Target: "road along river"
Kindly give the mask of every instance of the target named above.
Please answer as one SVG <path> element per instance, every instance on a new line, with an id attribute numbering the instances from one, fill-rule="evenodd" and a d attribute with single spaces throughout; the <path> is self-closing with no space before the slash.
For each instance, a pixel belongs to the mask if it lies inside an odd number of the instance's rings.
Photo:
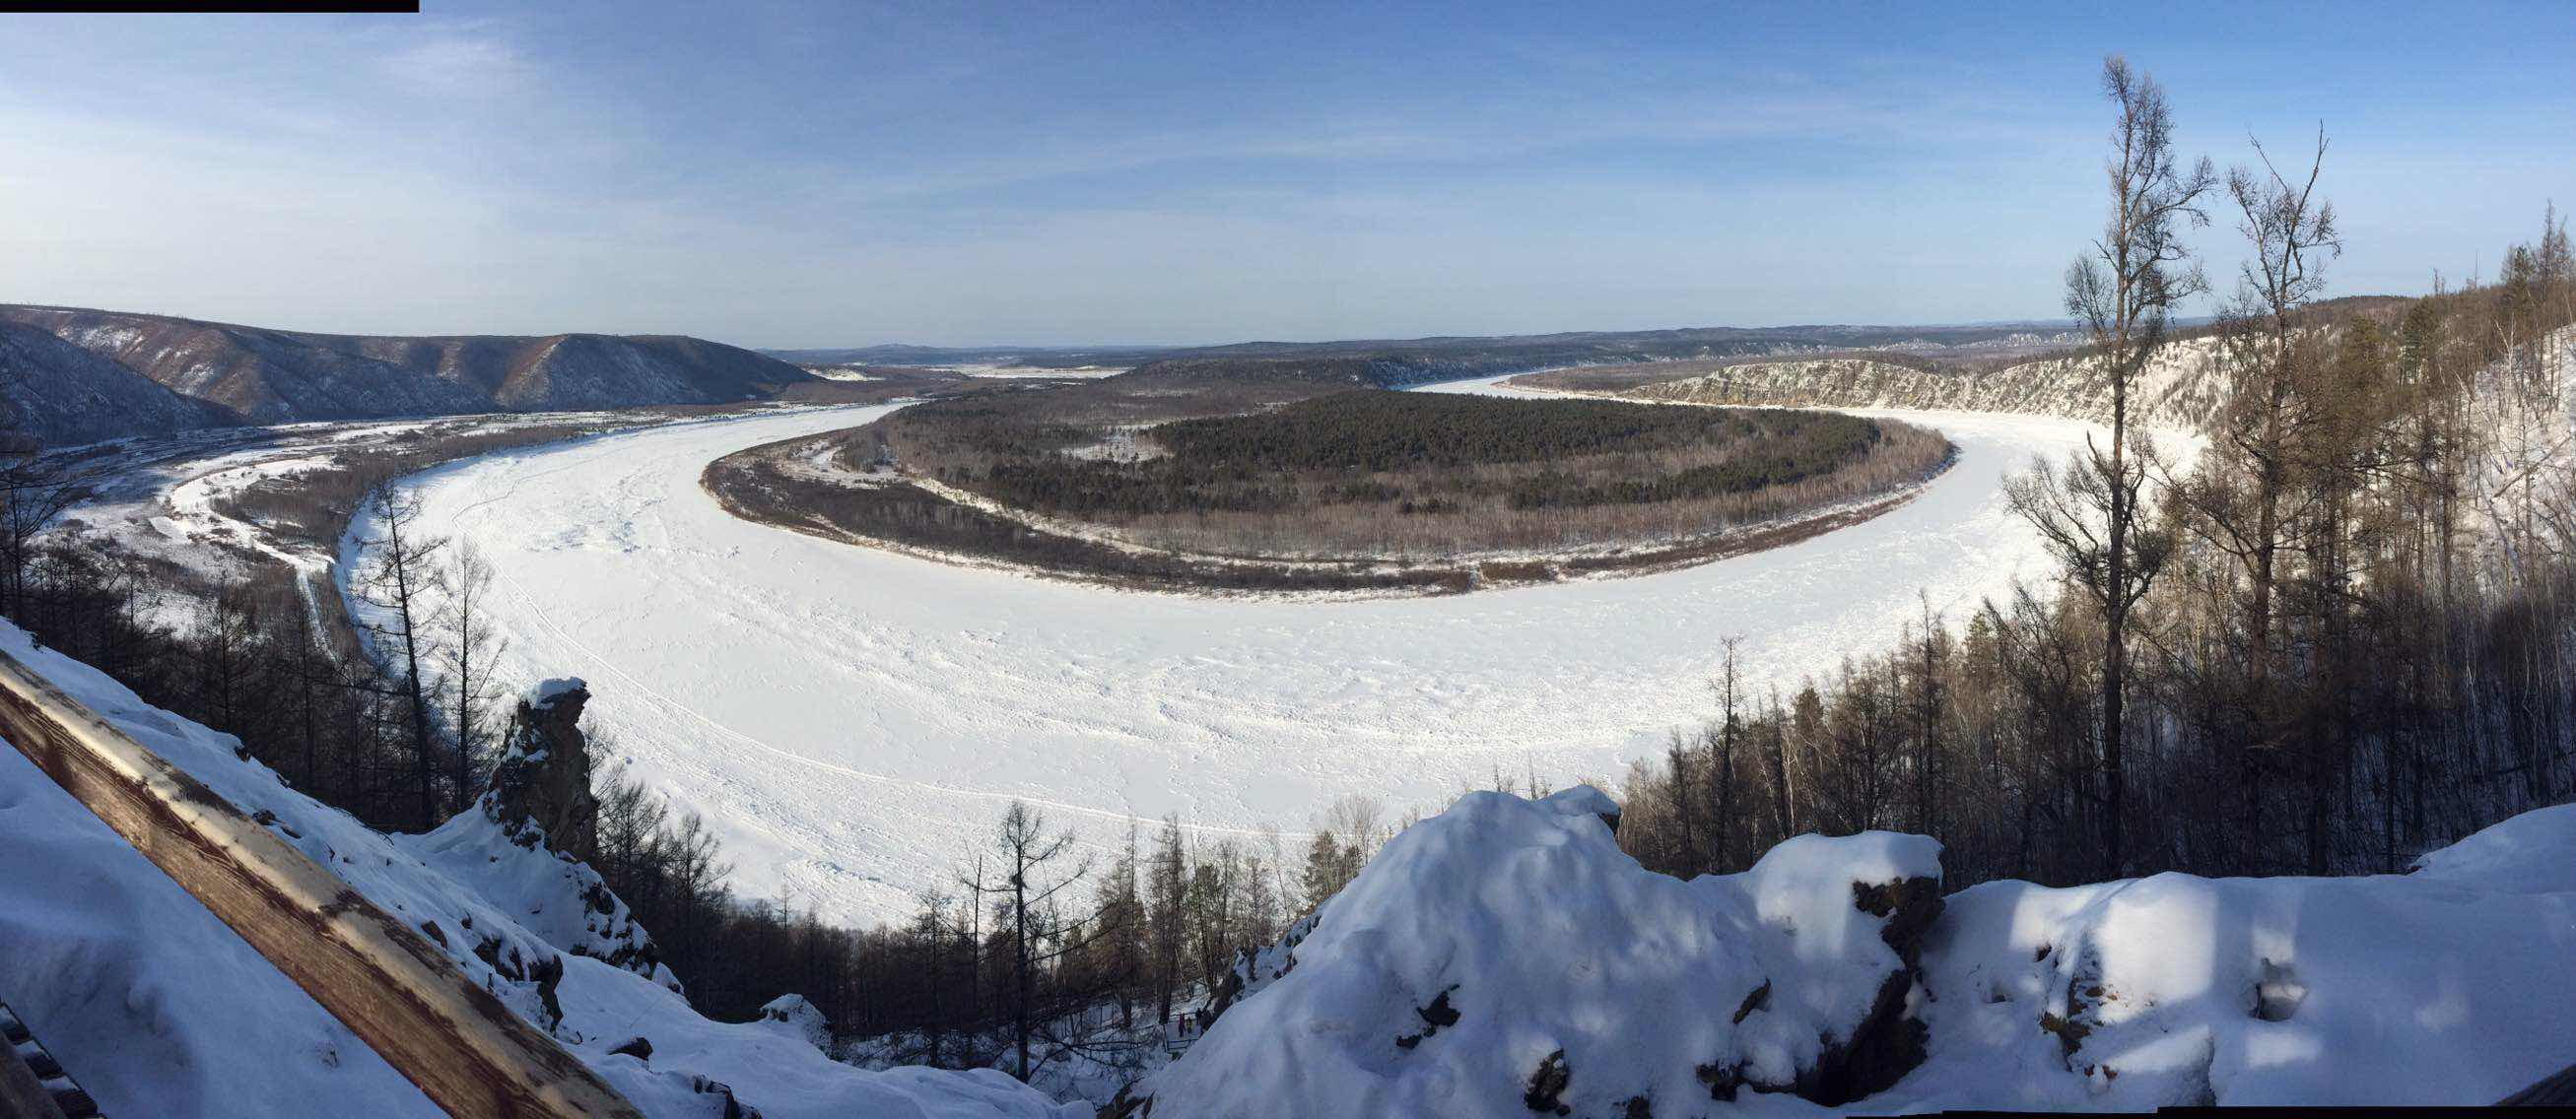
<path id="1" fill-rule="evenodd" d="M 2035 536 L 2006 510 L 1999 482 L 2038 454 L 2060 459 L 2088 430 L 2076 421 L 1970 413 L 1881 413 L 1941 429 L 1960 449 L 1957 464 L 1892 513 L 1779 548 L 1668 573 L 1438 597 L 1318 602 L 1131 592 L 908 557 L 734 519 L 697 485 L 705 464 L 738 448 L 861 424 L 890 409 L 853 406 L 691 422 L 460 462 L 406 480 L 424 499 L 427 529 L 479 547 L 499 573 L 489 610 L 507 639 L 505 676 L 584 676 L 596 695 L 590 716 L 634 775 L 708 821 L 725 842 L 743 895 L 817 906 L 828 919 L 866 924 L 907 914 L 918 890 L 948 888 L 1008 800 L 1025 799 L 1093 843 L 1118 843 L 1133 820 L 1173 814 L 1206 839 L 1281 829 L 1292 858 L 1315 813 L 1344 793 L 1374 795 L 1392 812 L 1441 806 L 1460 789 L 1533 773 L 1556 784 L 1622 775 L 1631 759 L 1660 751 L 1668 731 L 1704 722 L 1720 638 L 1737 634 L 1756 693 L 1889 645 L 1903 621 L 1919 617 L 1918 591 L 1954 618 L 2044 565 Z"/>

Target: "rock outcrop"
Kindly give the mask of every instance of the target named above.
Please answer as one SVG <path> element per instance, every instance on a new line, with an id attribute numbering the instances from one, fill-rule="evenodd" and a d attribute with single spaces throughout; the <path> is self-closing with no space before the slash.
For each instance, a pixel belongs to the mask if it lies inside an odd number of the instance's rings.
<path id="1" fill-rule="evenodd" d="M 596 854 L 596 817 L 599 805 L 591 790 L 592 768 L 586 738 L 579 726 L 580 714 L 590 695 L 580 678 L 550 679 L 531 689 L 518 703 L 481 809 L 487 818 L 500 825 L 512 841 L 524 846 L 543 846 L 585 863 Z"/>

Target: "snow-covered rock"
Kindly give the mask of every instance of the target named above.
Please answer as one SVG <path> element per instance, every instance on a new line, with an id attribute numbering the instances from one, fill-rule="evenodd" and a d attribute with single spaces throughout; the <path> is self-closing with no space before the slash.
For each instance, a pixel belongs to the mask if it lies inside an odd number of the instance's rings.
<path id="1" fill-rule="evenodd" d="M 832 1038 L 827 1018 L 802 995 L 787 993 L 760 1007 L 758 1020 L 776 1030 L 801 1039 L 819 1048 L 827 1047 Z"/>
<path id="2" fill-rule="evenodd" d="M 2170 1104 L 2269 1105 L 2486 1105 L 2576 1060 L 2576 897 L 2566 880 L 2576 861 L 2576 805 L 2533 811 L 2428 857 L 2418 875 L 2336 878 L 2208 879 L 2176 874 L 2061 890 L 2003 881 L 1954 894 L 1926 949 L 1933 1055 L 1891 1098 L 1910 1106 L 2141 1110 Z"/>
<path id="3" fill-rule="evenodd" d="M 1136 1085 L 1121 1104 L 1157 1116 L 1628 1115 L 1819 1114 L 1861 1092 L 1871 1112 L 1935 1109 L 2144 1110 L 2172 1104 L 2488 1104 L 2576 1060 L 2576 804 L 2526 813 L 2424 857 L 2411 875 L 2212 880 L 2175 874 L 2070 889 L 1988 882 L 1924 906 L 1940 872 L 1932 840 L 1884 833 L 1791 839 L 1743 874 L 1683 881 L 1645 871 L 1618 851 L 1584 793 L 1535 802 L 1482 792 L 1399 835 L 1354 882 L 1276 945 L 1238 960 L 1231 1006 L 1184 1057 Z"/>
<path id="4" fill-rule="evenodd" d="M 34 645 L 15 627 L 0 622 L 0 648 L 238 807 L 391 914 L 415 924 L 462 972 L 571 1051 L 651 1116 L 721 1115 L 725 1086 L 768 1119 L 858 1115 L 918 1117 L 1062 1116 L 1059 1106 L 998 1072 L 870 1071 L 832 1061 L 803 1033 L 772 1022 L 716 1023 L 697 1015 L 649 953 L 650 938 L 586 865 L 511 840 L 482 813 L 467 813 L 428 835 L 388 837 L 285 786 L 272 771 L 237 754 L 238 741 L 149 706 L 101 673 Z M 0 989 L 108 1114 L 170 1116 L 436 1116 L 440 1112 L 377 1055 L 14 749 L 0 752 Z M 650 1043 L 650 1059 L 610 1051 L 641 1035 Z"/>
<path id="5" fill-rule="evenodd" d="M 1879 833 L 1787 843 L 1746 874 L 1682 881 L 1643 870 L 1618 849 L 1591 793 L 1533 802 L 1501 793 L 1477 793 L 1397 836 L 1316 918 L 1261 988 L 1240 999 L 1181 1060 L 1139 1086 L 1157 1115 L 1240 1116 L 1508 1115 L 1531 1112 L 1615 1116 L 1641 1099 L 1658 1115 L 1689 1114 L 1750 1086 L 1848 1099 L 1854 1054 L 1869 1033 L 1903 1035 L 1913 982 L 1907 959 L 1884 935 L 1892 928 L 1919 933 L 1938 904 L 1938 845 L 1926 838 Z"/>

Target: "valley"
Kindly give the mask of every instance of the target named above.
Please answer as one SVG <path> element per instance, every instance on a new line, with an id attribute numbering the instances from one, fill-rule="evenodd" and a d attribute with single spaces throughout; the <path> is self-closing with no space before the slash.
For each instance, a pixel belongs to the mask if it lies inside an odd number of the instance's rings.
<path id="1" fill-rule="evenodd" d="M 1782 690 L 1835 665 L 1846 649 L 1883 643 L 1924 608 L 1958 612 L 2040 568 L 2036 540 L 2003 509 L 1999 482 L 2035 454 L 2060 455 L 2083 439 L 2085 424 L 2027 417 L 1888 413 L 1941 431 L 1959 448 L 1959 462 L 1910 501 L 1874 519 L 1770 550 L 1649 577 L 1528 587 L 1497 595 L 1325 602 L 1136 594 L 866 549 L 733 517 L 698 484 L 704 465 L 738 449 L 847 428 L 883 416 L 885 408 L 836 408 L 677 424 L 449 464 L 404 483 L 423 500 L 425 529 L 471 543 L 492 561 L 510 676 L 584 675 L 602 697 L 592 712 L 635 774 L 718 829 L 747 897 L 788 897 L 843 922 L 895 920 L 979 842 L 986 822 L 1011 799 L 1042 806 L 1096 848 L 1168 813 L 1199 834 L 1297 842 L 1314 807 L 1362 791 L 1396 806 L 1429 808 L 1499 775 L 1607 779 L 1660 750 L 1667 730 L 1701 718 L 1708 651 L 1720 636 L 1741 634 L 1751 678 Z M 1449 388 L 1502 392 L 1488 379 Z"/>

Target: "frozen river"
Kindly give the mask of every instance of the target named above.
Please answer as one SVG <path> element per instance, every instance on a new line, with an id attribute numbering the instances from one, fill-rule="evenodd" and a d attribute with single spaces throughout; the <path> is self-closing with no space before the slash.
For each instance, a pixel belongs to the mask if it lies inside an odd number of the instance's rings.
<path id="1" fill-rule="evenodd" d="M 595 691 L 592 716 L 636 775 L 708 821 L 725 841 L 743 894 L 818 906 L 827 918 L 866 923 L 905 915 L 919 889 L 947 887 L 1009 799 L 1024 799 L 1098 843 L 1171 812 L 1203 836 L 1282 830 L 1293 854 L 1314 813 L 1342 793 L 1371 793 L 1393 810 L 1443 805 L 1460 788 L 1533 772 L 1555 783 L 1617 776 L 1675 729 L 1704 721 L 1720 638 L 1737 634 L 1756 689 L 1831 669 L 1844 655 L 1881 649 L 1918 610 L 1918 591 L 1954 616 L 2042 566 L 2036 537 L 2007 512 L 1998 483 L 2037 453 L 2060 458 L 2087 430 L 2077 422 L 1994 414 L 1888 413 L 1943 430 L 1962 455 L 1914 501 L 1883 516 L 1786 547 L 1669 573 L 1431 598 L 1320 602 L 1228 599 L 1123 591 L 911 558 L 735 519 L 697 485 L 705 464 L 738 448 L 865 423 L 887 407 L 806 410 L 688 423 L 467 461 L 415 477 L 431 529 L 480 546 L 499 572 L 493 608 L 518 677 L 581 675 Z"/>

